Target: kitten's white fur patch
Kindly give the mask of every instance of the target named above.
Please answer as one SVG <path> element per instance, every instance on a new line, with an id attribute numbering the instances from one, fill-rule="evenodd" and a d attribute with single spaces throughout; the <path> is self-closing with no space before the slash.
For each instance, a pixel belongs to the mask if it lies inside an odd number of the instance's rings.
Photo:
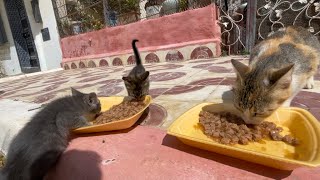
<path id="1" fill-rule="evenodd" d="M 306 83 L 306 79 L 305 79 L 298 75 L 293 74 L 292 77 L 291 85 L 292 95 L 296 95 L 305 85 Z"/>
<path id="2" fill-rule="evenodd" d="M 258 60 L 258 56 L 259 57 L 266 52 L 266 50 L 270 49 L 269 48 L 269 44 L 265 43 L 267 44 L 262 45 L 259 49 L 259 54 L 256 56 Z"/>
<path id="3" fill-rule="evenodd" d="M 313 89 L 314 87 L 314 76 L 312 76 L 308 79 L 307 80 L 306 84 L 304 88 L 307 89 Z"/>
<path id="4" fill-rule="evenodd" d="M 306 80 L 297 75 L 292 75 L 291 88 L 291 96 L 281 105 L 284 107 L 290 107 L 291 102 L 294 98 L 301 90 L 305 85 L 306 84 Z"/>

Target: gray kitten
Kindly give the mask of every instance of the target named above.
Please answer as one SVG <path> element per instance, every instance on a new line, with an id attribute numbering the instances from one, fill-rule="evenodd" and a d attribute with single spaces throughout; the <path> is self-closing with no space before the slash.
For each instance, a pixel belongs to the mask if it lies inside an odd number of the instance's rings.
<path id="1" fill-rule="evenodd" d="M 235 60 L 231 60 L 237 75 L 237 79 L 233 89 L 234 93 L 234 105 L 242 114 L 243 119 L 249 124 L 258 124 L 273 113 L 279 106 L 289 106 L 292 100 L 302 88 L 312 89 L 314 85 L 313 77 L 317 72 L 320 59 L 320 44 L 317 38 L 302 27 L 291 26 L 282 29 L 272 34 L 266 39 L 253 48 L 249 61 L 249 66 Z"/>
<path id="2" fill-rule="evenodd" d="M 129 96 L 135 99 L 141 100 L 139 99 L 141 99 L 149 93 L 149 83 L 150 85 L 149 78 L 149 71 L 145 71 L 145 69 L 143 65 L 142 64 L 141 58 L 135 44 L 135 43 L 139 41 L 135 39 L 132 42 L 132 47 L 134 51 L 136 61 L 136 65 L 132 70 L 127 77 L 123 77 L 124 82 Z"/>
<path id="3" fill-rule="evenodd" d="M 2 176 L 1 180 L 42 180 L 50 168 L 55 165 L 60 156 L 65 150 L 67 147 L 70 130 L 89 125 L 88 119 L 85 117 L 93 117 L 101 111 L 101 106 L 96 94 L 94 93 L 84 94 L 72 88 L 72 96 L 61 98 L 49 103 L 34 116 L 21 130 L 12 141 L 10 145 L 5 165 L 1 172 Z"/>

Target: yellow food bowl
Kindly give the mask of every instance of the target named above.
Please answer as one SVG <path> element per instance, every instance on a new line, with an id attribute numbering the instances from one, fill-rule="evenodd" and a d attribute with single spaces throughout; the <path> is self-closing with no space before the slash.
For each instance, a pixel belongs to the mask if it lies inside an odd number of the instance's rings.
<path id="1" fill-rule="evenodd" d="M 149 95 L 145 97 L 144 101 L 146 105 L 145 106 L 142 110 L 133 116 L 126 119 L 111 122 L 107 123 L 89 126 L 80 128 L 73 130 L 74 133 L 92 133 L 108 131 L 119 130 L 125 129 L 129 128 L 135 124 L 136 122 L 141 116 L 145 110 L 150 104 L 152 101 L 151 95 L 150 97 Z M 99 97 L 99 99 L 101 103 L 101 112 L 107 111 L 109 109 L 113 106 L 119 104 L 123 101 L 125 97 Z"/>
<path id="2" fill-rule="evenodd" d="M 192 146 L 202 149 L 226 155 L 248 161 L 283 170 L 292 170 L 301 166 L 314 167 L 320 166 L 320 124 L 315 117 L 305 110 L 298 108 L 280 108 L 265 120 L 273 122 L 284 129 L 281 134 L 290 134 L 299 139 L 300 143 L 298 146 L 289 145 L 281 141 L 276 141 L 265 139 L 259 142 L 251 142 L 247 145 L 242 145 L 238 144 L 234 145 L 228 145 L 220 144 L 204 134 L 203 128 L 199 123 L 199 114 L 202 109 L 211 112 L 218 112 L 223 111 L 236 112 L 232 106 L 225 104 L 202 103 L 189 110 L 177 119 L 169 128 L 167 133 L 176 137 L 186 144 Z"/>

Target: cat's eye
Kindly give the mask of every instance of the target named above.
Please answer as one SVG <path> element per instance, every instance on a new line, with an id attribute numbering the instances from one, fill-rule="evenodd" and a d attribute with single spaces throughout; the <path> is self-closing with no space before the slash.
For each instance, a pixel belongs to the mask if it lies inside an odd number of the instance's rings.
<path id="1" fill-rule="evenodd" d="M 257 113 L 257 112 L 252 115 L 254 116 L 256 117 L 257 116 L 264 116 L 266 114 L 262 113 Z"/>
<path id="2" fill-rule="evenodd" d="M 269 115 L 265 113 L 254 113 L 253 116 L 256 117 L 267 117 Z"/>

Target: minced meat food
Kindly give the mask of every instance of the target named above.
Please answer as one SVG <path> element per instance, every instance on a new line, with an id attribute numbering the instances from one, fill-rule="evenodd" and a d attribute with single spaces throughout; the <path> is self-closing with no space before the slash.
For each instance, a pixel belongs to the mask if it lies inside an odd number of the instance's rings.
<path id="1" fill-rule="evenodd" d="M 104 112 L 96 118 L 96 120 L 92 123 L 95 124 L 100 124 L 107 123 L 111 122 L 125 119 L 130 117 L 136 114 L 142 110 L 145 106 L 146 104 L 142 101 L 123 101 L 123 102 L 117 105 L 112 106 L 110 109 Z"/>
<path id="2" fill-rule="evenodd" d="M 228 112 L 213 113 L 205 111 L 201 111 L 199 115 L 200 117 L 200 123 L 204 128 L 204 133 L 209 136 L 215 139 L 219 142 L 223 144 L 247 144 L 254 141 L 259 141 L 264 138 L 268 137 L 276 141 L 282 141 L 295 146 L 299 144 L 299 140 L 289 135 L 282 136 L 280 133 L 283 129 L 281 127 L 277 127 L 273 122 L 269 122 L 265 121 L 257 125 L 248 125 L 239 117 Z"/>

